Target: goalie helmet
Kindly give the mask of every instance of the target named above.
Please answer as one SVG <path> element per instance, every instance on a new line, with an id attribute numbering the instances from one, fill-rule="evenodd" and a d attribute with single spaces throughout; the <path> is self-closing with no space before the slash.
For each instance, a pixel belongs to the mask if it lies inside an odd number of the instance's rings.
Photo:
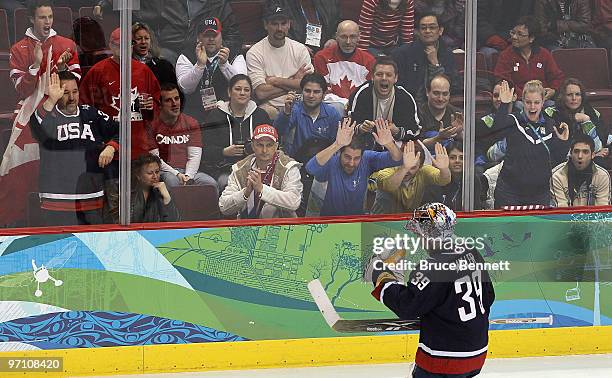
<path id="1" fill-rule="evenodd" d="M 414 210 L 413 217 L 406 224 L 406 229 L 415 233 L 420 236 L 427 238 L 440 238 L 444 239 L 453 237 L 454 228 L 456 221 L 456 215 L 453 210 L 442 203 L 434 202 L 422 206 Z"/>

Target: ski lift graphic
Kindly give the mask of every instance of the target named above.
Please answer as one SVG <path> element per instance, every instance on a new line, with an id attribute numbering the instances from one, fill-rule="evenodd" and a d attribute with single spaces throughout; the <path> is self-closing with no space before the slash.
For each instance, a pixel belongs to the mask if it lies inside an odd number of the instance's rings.
<path id="1" fill-rule="evenodd" d="M 77 246 L 77 242 L 73 241 L 65 245 L 59 253 L 45 264 L 38 265 L 35 258 L 31 260 L 32 270 L 31 274 L 23 275 L 2 281 L 0 281 L 0 286 L 9 287 L 20 287 L 29 286 L 34 280 L 37 285 L 34 295 L 37 297 L 44 295 L 40 285 L 51 281 L 56 288 L 64 284 L 63 280 L 54 278 L 52 272 L 62 268 L 66 263 L 75 253 Z"/>
<path id="2" fill-rule="evenodd" d="M 580 293 L 579 282 L 576 282 L 576 287 L 567 290 L 565 294 L 566 301 L 573 301 L 581 299 Z"/>

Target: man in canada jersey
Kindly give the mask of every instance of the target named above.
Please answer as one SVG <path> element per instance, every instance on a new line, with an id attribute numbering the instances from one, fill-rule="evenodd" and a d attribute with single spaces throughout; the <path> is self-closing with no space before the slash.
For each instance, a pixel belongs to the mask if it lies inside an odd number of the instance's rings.
<path id="1" fill-rule="evenodd" d="M 181 101 L 178 86 L 173 83 L 163 83 L 161 87 L 161 103 L 160 112 L 150 126 L 150 134 L 153 140 L 150 142 L 152 147 L 150 153 L 158 156 L 162 159 L 160 176 L 162 181 L 171 187 L 193 183 L 197 185 L 212 185 L 217 192 L 217 181 L 207 174 L 198 171 L 202 154 L 202 140 L 198 122 L 193 118 L 181 112 Z"/>
<path id="2" fill-rule="evenodd" d="M 87 72 L 80 85 L 81 103 L 93 106 L 107 114 L 117 121 L 119 120 L 119 113 L 121 104 L 120 91 L 120 50 L 119 46 L 120 36 L 120 29 L 116 28 L 110 35 L 109 46 L 112 52 L 112 56 L 97 63 Z M 135 161 L 141 154 L 147 154 L 150 148 L 148 136 L 145 126 L 145 121 L 152 121 L 159 108 L 160 86 L 152 71 L 144 64 L 131 58 L 131 92 L 130 96 L 131 106 L 131 159 Z"/>
<path id="3" fill-rule="evenodd" d="M 477 376 L 485 362 L 488 346 L 488 329 L 490 308 L 495 298 L 493 287 L 487 270 L 471 270 L 470 263 L 481 263 L 485 261 L 475 248 L 460 247 L 454 242 L 443 242 L 457 240 L 453 233 L 456 217 L 453 211 L 441 203 L 431 203 L 415 210 L 413 218 L 407 222 L 406 228 L 424 240 L 429 257 L 410 273 L 405 286 L 389 269 L 375 269 L 372 273 L 372 280 L 375 286 L 372 295 L 383 303 L 402 319 L 413 319 L 420 318 L 421 326 L 413 374 L 414 378 L 439 377 L 465 378 Z M 439 266 L 449 266 L 454 263 L 465 268 L 441 270 Z M 423 270 L 423 265 L 430 267 Z"/>
<path id="4" fill-rule="evenodd" d="M 72 40 L 58 35 L 53 28 L 53 12 L 51 0 L 36 0 L 28 2 L 28 12 L 32 26 L 28 28 L 23 39 L 19 40 L 11 47 L 10 56 L 10 76 L 20 99 L 25 99 L 33 93 L 41 74 L 47 70 L 47 56 L 51 51 L 51 72 L 64 71 L 71 71 L 79 80 L 81 76 L 81 69 L 79 63 L 76 45 Z"/>

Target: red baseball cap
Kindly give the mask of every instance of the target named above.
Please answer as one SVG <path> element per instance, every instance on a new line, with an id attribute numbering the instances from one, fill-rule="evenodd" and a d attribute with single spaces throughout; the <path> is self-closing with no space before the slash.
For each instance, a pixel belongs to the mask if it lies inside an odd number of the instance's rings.
<path id="1" fill-rule="evenodd" d="M 219 19 L 215 17 L 211 17 L 204 19 L 201 24 L 199 29 L 199 33 L 202 33 L 213 32 L 217 34 L 221 33 L 222 29 L 222 27 L 221 23 Z"/>
<path id="2" fill-rule="evenodd" d="M 120 44 L 121 29 L 120 28 L 116 28 L 111 34 L 109 40 L 109 45 L 112 44 L 119 46 Z"/>
<path id="3" fill-rule="evenodd" d="M 267 124 L 263 124 L 256 127 L 253 133 L 253 139 L 256 140 L 265 137 L 271 138 L 274 142 L 278 142 L 278 135 L 277 130 L 272 126 Z"/>

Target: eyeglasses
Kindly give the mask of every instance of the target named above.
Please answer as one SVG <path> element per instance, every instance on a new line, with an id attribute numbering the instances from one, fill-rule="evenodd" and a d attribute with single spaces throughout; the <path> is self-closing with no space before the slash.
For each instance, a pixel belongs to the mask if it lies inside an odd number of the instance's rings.
<path id="1" fill-rule="evenodd" d="M 424 31 L 429 30 L 430 30 L 434 31 L 439 29 L 439 25 L 421 25 L 420 24 L 419 29 Z"/>
<path id="2" fill-rule="evenodd" d="M 359 36 L 357 35 L 353 35 L 347 36 L 343 35 L 339 35 L 338 34 L 337 39 L 344 41 L 357 41 L 359 40 Z"/>
<path id="3" fill-rule="evenodd" d="M 509 32 L 510 36 L 523 37 L 528 37 L 529 35 L 530 34 L 522 33 L 521 33 L 515 30 L 510 30 Z"/>

